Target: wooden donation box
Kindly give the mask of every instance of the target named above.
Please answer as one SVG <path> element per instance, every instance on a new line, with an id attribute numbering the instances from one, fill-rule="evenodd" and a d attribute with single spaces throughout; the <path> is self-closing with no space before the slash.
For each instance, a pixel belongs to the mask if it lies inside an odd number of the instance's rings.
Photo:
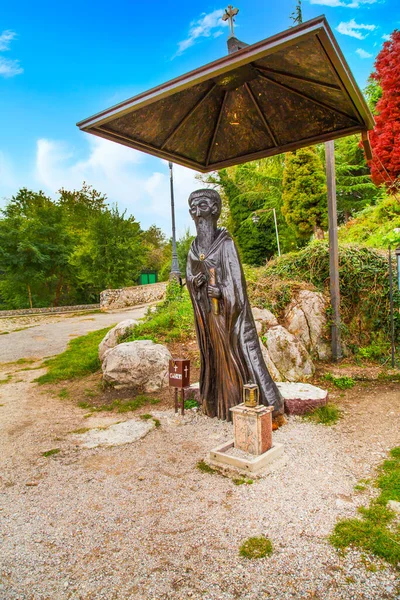
<path id="1" fill-rule="evenodd" d="M 175 388 L 175 413 L 178 413 L 178 390 L 181 389 L 181 414 L 184 415 L 184 393 L 183 388 L 190 387 L 190 360 L 184 359 L 171 359 L 169 362 L 169 386 Z"/>

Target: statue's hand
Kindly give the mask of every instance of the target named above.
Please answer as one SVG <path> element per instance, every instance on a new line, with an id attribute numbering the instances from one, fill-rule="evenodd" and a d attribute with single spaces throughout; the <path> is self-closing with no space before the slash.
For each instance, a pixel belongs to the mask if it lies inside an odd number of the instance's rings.
<path id="1" fill-rule="evenodd" d="M 204 273 L 199 272 L 196 276 L 193 277 L 193 282 L 194 286 L 198 288 L 202 286 L 206 281 L 206 278 L 204 274 Z"/>
<path id="2" fill-rule="evenodd" d="M 214 285 L 208 285 L 207 292 L 209 297 L 212 298 L 220 299 L 222 294 L 221 295 L 221 291 L 219 287 Z"/>

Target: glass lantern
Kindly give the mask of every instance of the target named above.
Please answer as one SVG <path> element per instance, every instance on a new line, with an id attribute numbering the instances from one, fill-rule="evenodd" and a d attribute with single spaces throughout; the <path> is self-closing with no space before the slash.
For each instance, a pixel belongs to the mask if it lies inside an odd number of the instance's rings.
<path id="1" fill-rule="evenodd" d="M 246 407 L 251 407 L 253 408 L 259 405 L 259 386 L 253 383 L 247 383 L 249 384 L 244 384 L 243 389 L 243 402 Z"/>

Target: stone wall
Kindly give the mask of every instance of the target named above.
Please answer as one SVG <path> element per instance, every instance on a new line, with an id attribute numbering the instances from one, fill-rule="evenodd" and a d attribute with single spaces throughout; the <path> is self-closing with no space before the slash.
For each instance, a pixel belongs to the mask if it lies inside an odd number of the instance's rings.
<path id="1" fill-rule="evenodd" d="M 154 284 L 143 285 L 117 289 L 108 289 L 100 293 L 100 310 L 122 309 L 161 300 L 165 297 L 167 282 L 159 282 Z"/>
<path id="2" fill-rule="evenodd" d="M 0 311 L 0 318 L 5 317 L 22 316 L 27 315 L 63 313 L 99 310 L 99 304 L 91 304 L 89 305 L 78 305 L 70 306 L 52 307 L 36 308 L 28 309 L 8 310 L 4 310 Z"/>

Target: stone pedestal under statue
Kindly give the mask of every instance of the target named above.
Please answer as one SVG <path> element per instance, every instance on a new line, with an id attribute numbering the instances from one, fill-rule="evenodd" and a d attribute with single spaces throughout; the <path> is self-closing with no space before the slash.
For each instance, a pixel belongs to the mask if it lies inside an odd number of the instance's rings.
<path id="1" fill-rule="evenodd" d="M 274 407 L 270 406 L 259 405 L 255 407 L 249 407 L 242 403 L 230 409 L 233 415 L 234 441 L 234 448 L 253 455 L 260 455 L 268 451 L 272 446 L 272 413 Z"/>
<path id="2" fill-rule="evenodd" d="M 262 405 L 250 406 L 243 403 L 230 409 L 233 417 L 234 440 L 227 442 L 212 450 L 209 456 L 210 462 L 217 466 L 238 470 L 242 473 L 248 473 L 255 474 L 264 469 L 273 461 L 283 455 L 283 444 L 272 443 L 272 414 L 275 407 Z"/>

